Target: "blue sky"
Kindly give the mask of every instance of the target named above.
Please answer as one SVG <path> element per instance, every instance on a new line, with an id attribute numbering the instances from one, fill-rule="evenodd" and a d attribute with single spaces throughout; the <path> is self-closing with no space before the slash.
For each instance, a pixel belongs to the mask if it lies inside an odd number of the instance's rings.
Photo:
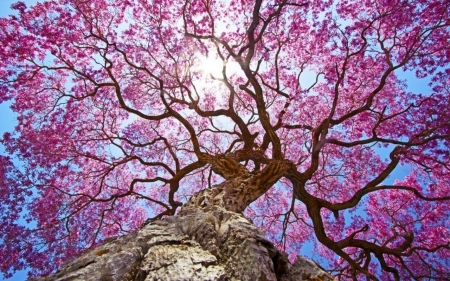
<path id="1" fill-rule="evenodd" d="M 4 103 L 0 104 L 0 135 L 2 136 L 4 132 L 13 130 L 16 123 L 16 116 L 10 109 L 11 102 L 7 102 L 9 103 Z M 11 14 L 15 14 L 15 11 L 11 10 L 10 7 L 12 4 L 17 2 L 17 0 L 0 0 L 0 17 L 6 17 Z M 13 277 L 5 280 L 0 272 L 0 280 L 4 281 L 8 280 L 9 281 L 17 281 L 26 280 L 27 276 L 27 271 L 21 271 L 16 273 Z M 20 0 L 28 5 L 27 6 L 31 5 L 39 1 L 35 0 Z M 4 153 L 4 148 L 0 145 L 0 153 Z"/>
<path id="2" fill-rule="evenodd" d="M 6 103 L 0 104 L 0 137 L 5 132 L 9 131 L 13 131 L 16 123 L 16 116 L 10 109 L 11 101 Z M 403 78 L 408 80 L 408 89 L 413 92 L 422 92 L 428 90 L 427 86 L 428 82 L 420 79 L 415 78 L 412 73 L 402 73 L 400 76 Z M 10 9 L 10 5 L 18 1 L 16 0 L 0 0 L 0 17 L 5 17 L 11 14 L 16 13 Z M 0 273 L 0 281 L 10 281 L 14 280 L 15 281 L 26 280 L 26 271 L 22 271 L 16 273 L 12 278 L 8 279 L 3 279 Z M 400 169 L 396 170 L 388 181 L 390 182 L 397 178 L 402 178 L 405 174 L 405 167 Z M 29 6 L 37 2 L 37 0 L 21 0 Z M 0 144 L 0 153 L 4 153 L 4 149 Z M 389 151 L 385 151 L 380 153 L 382 154 L 386 153 L 387 156 Z"/>
<path id="3" fill-rule="evenodd" d="M 14 129 L 16 117 L 11 111 L 9 107 L 12 103 L 6 103 L 0 104 L 0 135 L 7 131 L 11 131 Z M 14 14 L 15 11 L 10 9 L 10 5 L 18 1 L 16 0 L 0 0 L 0 17 L 5 17 L 10 14 Z M 32 4 L 38 2 L 35 0 L 21 0 L 28 4 Z M 3 152 L 3 147 L 0 146 L 0 153 Z"/>

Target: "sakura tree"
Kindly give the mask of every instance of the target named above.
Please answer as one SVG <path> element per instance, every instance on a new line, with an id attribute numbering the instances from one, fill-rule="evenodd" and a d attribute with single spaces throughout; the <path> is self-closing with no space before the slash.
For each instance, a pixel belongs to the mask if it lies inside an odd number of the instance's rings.
<path id="1" fill-rule="evenodd" d="M 4 134 L 1 140 L 8 154 L 0 157 L 0 179 L 0 264 L 5 276 L 31 265 L 33 275 L 49 273 L 71 257 L 78 255 L 109 237 L 128 233 L 154 221 L 173 215 L 197 192 L 225 182 L 238 186 L 222 203 L 227 208 L 251 218 L 279 248 L 295 256 L 307 240 L 315 243 L 316 255 L 328 260 L 327 269 L 340 280 L 443 280 L 450 277 L 450 6 L 449 0 L 384 1 L 248 0 L 52 0 L 28 7 L 20 1 L 13 6 L 19 15 L 0 19 L 0 102 L 13 101 L 12 110 L 19 114 L 16 131 Z M 430 91 L 421 93 L 407 91 L 408 81 L 398 77 L 405 72 L 430 80 Z M 402 166 L 407 176 L 387 178 Z"/>

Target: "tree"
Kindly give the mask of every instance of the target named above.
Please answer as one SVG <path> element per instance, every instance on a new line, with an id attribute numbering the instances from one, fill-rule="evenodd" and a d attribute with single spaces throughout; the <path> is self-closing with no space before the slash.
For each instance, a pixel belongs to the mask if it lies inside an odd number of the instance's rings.
<path id="1" fill-rule="evenodd" d="M 15 132 L 5 134 L 1 140 L 8 154 L 1 157 L 1 270 L 7 274 L 30 265 L 34 274 L 49 273 L 71 257 L 78 255 L 109 237 L 128 233 L 150 223 L 175 214 L 186 201 L 201 209 L 201 202 L 189 199 L 194 193 L 221 189 L 220 204 L 229 211 L 242 212 L 256 223 L 279 248 L 295 255 L 306 241 L 317 241 L 317 253 L 328 260 L 328 270 L 341 279 L 422 280 L 449 278 L 450 258 L 449 206 L 450 194 L 450 43 L 449 1 L 336 1 L 259 0 L 255 1 L 165 0 L 53 0 L 28 8 L 21 1 L 12 6 L 20 15 L 0 19 L 0 102 L 13 100 L 12 109 L 20 115 Z M 406 72 L 414 72 L 417 78 L 429 78 L 430 92 L 416 93 L 407 90 L 408 81 L 399 77 Z M 407 174 L 392 181 L 386 179 L 403 165 Z M 211 66 L 218 60 L 218 69 Z"/>

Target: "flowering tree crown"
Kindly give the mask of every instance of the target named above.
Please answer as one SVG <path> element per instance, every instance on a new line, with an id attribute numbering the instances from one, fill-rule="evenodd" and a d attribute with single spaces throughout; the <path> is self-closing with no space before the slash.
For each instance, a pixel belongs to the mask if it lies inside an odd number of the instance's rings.
<path id="1" fill-rule="evenodd" d="M 63 262 L 110 237 L 133 231 L 154 220 L 173 215 L 194 193 L 225 181 L 238 181 L 248 195 L 236 209 L 254 220 L 278 246 L 295 256 L 306 241 L 316 242 L 315 252 L 327 260 L 329 271 L 342 279 L 396 280 L 449 278 L 450 258 L 449 206 L 450 192 L 450 35 L 449 0 L 385 1 L 260 0 L 252 1 L 168 0 L 52 0 L 28 8 L 22 1 L 12 5 L 19 15 L 0 19 L 0 102 L 13 100 L 12 108 L 19 116 L 15 132 L 4 134 L 1 140 L 8 154 L 0 157 L 0 266 L 5 275 L 31 265 L 33 275 L 51 272 Z M 421 94 L 407 91 L 407 81 L 399 78 L 405 71 L 430 80 L 430 90 Z M 387 180 L 402 164 L 407 170 L 406 176 Z M 253 177 L 258 185 L 248 184 Z"/>

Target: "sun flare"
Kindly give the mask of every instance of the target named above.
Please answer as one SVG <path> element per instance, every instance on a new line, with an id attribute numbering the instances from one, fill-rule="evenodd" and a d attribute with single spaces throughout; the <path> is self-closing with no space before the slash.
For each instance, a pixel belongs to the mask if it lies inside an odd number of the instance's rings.
<path id="1" fill-rule="evenodd" d="M 236 74 L 241 70 L 239 64 L 235 62 L 226 61 L 216 57 L 212 57 L 198 56 L 199 66 L 194 70 L 200 71 L 202 75 L 202 79 L 207 80 L 211 78 L 211 75 L 213 78 L 224 79 L 223 71 L 224 66 L 225 68 L 227 77 L 232 76 L 230 75 Z"/>
<path id="2" fill-rule="evenodd" d="M 208 77 L 212 75 L 213 77 L 218 78 L 223 78 L 223 76 L 222 71 L 224 66 L 226 66 L 226 61 L 222 61 L 221 59 L 214 58 L 202 57 L 200 60 L 200 67 L 199 67 L 203 74 L 207 76 Z"/>

